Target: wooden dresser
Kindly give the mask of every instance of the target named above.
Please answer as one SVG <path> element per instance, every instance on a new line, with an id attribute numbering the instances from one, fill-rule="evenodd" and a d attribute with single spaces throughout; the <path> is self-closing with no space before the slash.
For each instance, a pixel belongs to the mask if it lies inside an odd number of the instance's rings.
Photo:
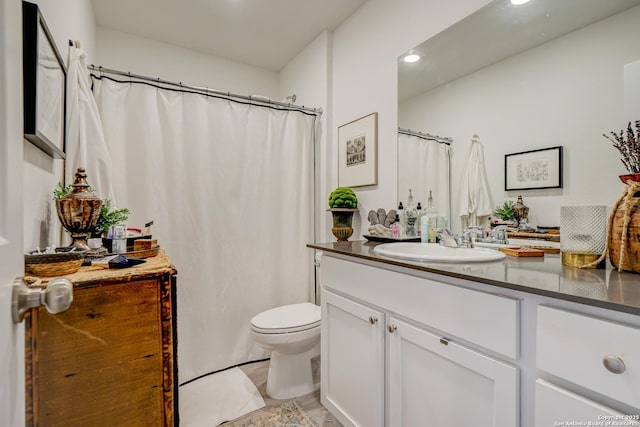
<path id="1" fill-rule="evenodd" d="M 49 314 L 44 307 L 31 310 L 26 320 L 26 425 L 31 426 L 178 426 L 178 399 L 176 317 L 176 271 L 162 250 L 159 255 L 136 267 L 112 270 L 85 266 L 78 272 L 67 276 L 74 284 L 73 303 L 68 311 L 55 315 Z"/>

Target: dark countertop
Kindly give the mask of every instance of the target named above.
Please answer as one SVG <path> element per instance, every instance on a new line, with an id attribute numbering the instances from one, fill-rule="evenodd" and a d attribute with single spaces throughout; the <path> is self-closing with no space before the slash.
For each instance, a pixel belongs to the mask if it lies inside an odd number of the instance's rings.
<path id="1" fill-rule="evenodd" d="M 376 254 L 372 249 L 380 243 L 364 241 L 349 241 L 342 242 L 308 244 L 307 247 L 375 262 L 418 270 L 524 292 L 640 315 L 640 274 L 625 272 L 620 273 L 607 262 L 607 269 L 582 269 L 563 266 L 559 255 L 546 254 L 542 257 L 533 258 L 529 257 L 520 258 L 508 256 L 502 261 L 454 264 L 418 262 L 388 258 Z"/>

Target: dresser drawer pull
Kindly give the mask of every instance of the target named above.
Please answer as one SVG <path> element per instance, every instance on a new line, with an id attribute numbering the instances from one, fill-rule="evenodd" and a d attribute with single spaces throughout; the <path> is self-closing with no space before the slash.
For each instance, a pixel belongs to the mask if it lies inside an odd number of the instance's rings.
<path id="1" fill-rule="evenodd" d="M 606 369 L 611 372 L 615 374 L 622 374 L 625 370 L 625 364 L 622 358 L 618 356 L 608 355 L 603 358 L 603 363 Z"/>
<path id="2" fill-rule="evenodd" d="M 369 321 L 371 325 L 376 324 L 378 320 L 377 317 L 373 316 L 369 316 Z"/>
<path id="3" fill-rule="evenodd" d="M 392 324 L 388 325 L 388 331 L 389 333 L 393 333 L 397 330 L 397 326 Z"/>

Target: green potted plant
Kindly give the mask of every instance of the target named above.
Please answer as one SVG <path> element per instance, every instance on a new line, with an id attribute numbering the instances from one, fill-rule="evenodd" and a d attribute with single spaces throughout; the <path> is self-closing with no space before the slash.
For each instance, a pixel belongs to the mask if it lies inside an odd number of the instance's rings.
<path id="1" fill-rule="evenodd" d="M 358 201 L 356 194 L 353 190 L 347 187 L 338 187 L 330 194 L 328 202 L 329 206 L 328 211 L 332 212 L 333 220 L 332 234 L 340 241 L 347 241 L 349 237 L 353 234 L 352 222 L 353 214 L 358 211 L 357 207 Z"/>
<path id="2" fill-rule="evenodd" d="M 95 227 L 92 233 L 95 237 L 106 236 L 111 226 L 126 222 L 130 213 L 129 209 L 126 208 L 111 210 L 111 199 L 105 199 L 102 204 L 99 218 Z"/>
<path id="3" fill-rule="evenodd" d="M 510 222 L 515 220 L 515 203 L 512 201 L 505 201 L 502 205 L 498 206 L 494 209 L 493 214 L 500 219 L 505 222 Z"/>

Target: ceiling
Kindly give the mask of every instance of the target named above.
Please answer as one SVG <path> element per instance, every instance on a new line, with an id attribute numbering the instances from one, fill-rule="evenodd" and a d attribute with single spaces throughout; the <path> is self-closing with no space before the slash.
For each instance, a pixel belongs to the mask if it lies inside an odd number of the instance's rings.
<path id="1" fill-rule="evenodd" d="M 99 26 L 175 45 L 196 51 L 279 72 L 285 66 L 324 30 L 334 30 L 367 0 L 92 0 L 96 22 Z"/>
<path id="2" fill-rule="evenodd" d="M 640 4 L 640 0 L 534 0 L 522 6 L 514 6 L 507 0 L 496 0 L 463 20 L 412 49 L 423 58 L 415 63 L 407 64 L 399 60 L 398 73 L 399 84 L 398 96 L 401 101 L 425 92 L 546 42 Z"/>

